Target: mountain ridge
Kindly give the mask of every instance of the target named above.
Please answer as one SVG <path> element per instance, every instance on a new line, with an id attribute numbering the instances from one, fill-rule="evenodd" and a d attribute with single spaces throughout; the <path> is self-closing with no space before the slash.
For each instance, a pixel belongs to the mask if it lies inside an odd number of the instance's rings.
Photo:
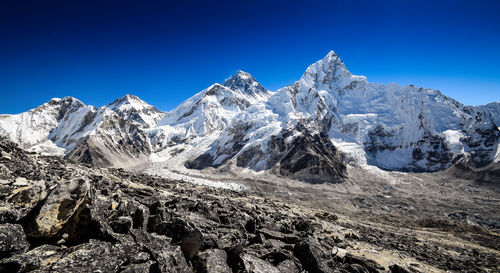
<path id="1" fill-rule="evenodd" d="M 266 89 L 248 73 L 240 70 L 221 84 L 216 83 L 196 94 L 169 112 L 163 112 L 132 95 L 126 95 L 100 108 L 86 105 L 74 98 L 54 99 L 38 108 L 16 115 L 4 115 L 0 117 L 0 132 L 27 149 L 65 156 L 75 161 L 103 166 L 127 166 L 141 164 L 152 160 L 164 162 L 166 168 L 171 168 L 167 161 L 175 161 L 178 170 L 214 168 L 229 169 L 241 168 L 259 172 L 263 171 L 311 182 L 316 181 L 317 170 L 308 163 L 301 173 L 282 171 L 280 166 L 293 166 L 292 162 L 281 162 L 294 149 L 296 162 L 328 162 L 333 171 L 324 177 L 324 181 L 339 182 L 346 177 L 345 164 L 361 167 L 370 165 L 389 170 L 418 171 L 436 171 L 446 169 L 462 156 L 468 156 L 479 168 L 497 160 L 499 147 L 499 102 L 481 106 L 466 106 L 436 90 L 406 85 L 369 83 L 366 77 L 353 75 L 335 52 L 331 51 L 322 59 L 309 66 L 297 82 L 273 92 Z M 320 146 L 309 144 L 297 153 L 294 143 L 312 143 L 306 139 L 317 139 L 320 135 Z M 312 161 L 304 159 L 313 156 Z"/>

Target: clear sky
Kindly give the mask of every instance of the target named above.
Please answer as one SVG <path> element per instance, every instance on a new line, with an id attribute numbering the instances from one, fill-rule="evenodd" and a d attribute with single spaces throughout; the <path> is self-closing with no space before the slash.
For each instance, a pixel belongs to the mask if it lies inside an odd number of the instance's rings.
<path id="1" fill-rule="evenodd" d="M 436 89 L 466 104 L 477 105 L 500 100 L 500 1 L 437 1 L 381 1 L 277 1 L 273 0 L 257 1 L 181 1 L 42 0 L 0 0 L 0 113 L 18 113 L 37 106 L 55 97 L 73 96 L 87 104 L 102 106 L 127 93 L 134 94 L 163 110 L 168 110 L 215 82 L 221 82 L 240 69 L 249 72 L 265 87 L 273 91 L 298 80 L 308 66 L 332 50 L 339 54 L 353 74 L 366 75 L 371 82 L 410 84 Z"/>

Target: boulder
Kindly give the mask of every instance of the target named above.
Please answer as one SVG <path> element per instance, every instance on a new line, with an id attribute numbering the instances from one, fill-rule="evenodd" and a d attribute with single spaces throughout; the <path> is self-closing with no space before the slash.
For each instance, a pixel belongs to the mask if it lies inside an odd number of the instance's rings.
<path id="1" fill-rule="evenodd" d="M 233 272 L 227 263 L 227 255 L 225 251 L 218 249 L 208 249 L 208 250 L 198 253 L 195 258 L 194 266 L 197 273 L 229 273 Z"/>
<path id="2" fill-rule="evenodd" d="M 250 254 L 242 254 L 241 257 L 242 260 L 245 268 L 245 272 L 252 273 L 280 273 L 280 271 L 275 267 L 271 264 Z"/>
<path id="3" fill-rule="evenodd" d="M 28 250 L 29 244 L 27 241 L 26 236 L 23 229 L 21 225 L 17 224 L 0 224 L 0 258 L 11 256 L 11 255 L 24 252 Z"/>
<path id="4" fill-rule="evenodd" d="M 36 225 L 29 235 L 36 237 L 51 237 L 57 234 L 73 215 L 84 201 L 88 192 L 90 187 L 88 179 L 84 178 L 75 178 L 70 180 L 66 180 L 62 182 L 50 192 L 35 219 L 35 223 Z"/>
<path id="5" fill-rule="evenodd" d="M 328 267 L 327 262 L 329 258 L 327 253 L 316 239 L 312 238 L 307 239 L 302 241 L 295 245 L 294 250 L 294 254 L 300 261 L 304 269 L 311 273 L 324 273 L 333 272 L 333 270 Z"/>

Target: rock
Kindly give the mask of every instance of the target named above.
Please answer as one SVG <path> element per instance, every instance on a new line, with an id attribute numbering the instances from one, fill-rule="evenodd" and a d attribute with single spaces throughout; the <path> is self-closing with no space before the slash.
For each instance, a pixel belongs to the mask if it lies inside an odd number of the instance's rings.
<path id="1" fill-rule="evenodd" d="M 13 186 L 22 187 L 20 186 L 25 186 L 29 185 L 29 183 L 27 179 L 23 177 L 17 177 L 14 183 L 13 182 Z"/>
<path id="2" fill-rule="evenodd" d="M 139 252 L 138 246 L 130 246 L 119 244 L 112 244 L 108 242 L 92 240 L 88 243 L 79 245 L 68 249 L 69 253 L 65 255 L 60 259 L 53 263 L 50 267 L 50 272 L 115 272 L 119 269 L 121 265 L 130 260 L 132 256 Z"/>
<path id="3" fill-rule="evenodd" d="M 301 220 L 295 222 L 295 230 L 308 233 L 309 234 L 313 234 L 316 229 L 315 225 L 310 221 L 301 219 Z"/>
<path id="4" fill-rule="evenodd" d="M 300 261 L 304 269 L 311 273 L 319 273 L 334 272 L 327 266 L 328 255 L 324 249 L 321 246 L 317 240 L 313 238 L 309 238 L 295 245 L 294 250 L 294 254 Z"/>
<path id="5" fill-rule="evenodd" d="M 32 181 L 30 185 L 24 186 L 14 189 L 11 193 L 6 199 L 10 206 L 14 208 L 19 212 L 16 221 L 17 221 L 22 217 L 26 216 L 33 208 L 47 197 L 46 187 L 44 181 Z"/>
<path id="6" fill-rule="evenodd" d="M 407 270 L 403 267 L 396 264 L 389 266 L 389 268 L 391 272 L 392 273 L 409 273 L 411 272 Z"/>
<path id="7" fill-rule="evenodd" d="M 250 219 L 250 221 L 249 219 L 245 225 L 245 228 L 248 233 L 255 234 L 256 230 L 256 223 L 255 219 Z"/>
<path id="8" fill-rule="evenodd" d="M 286 260 L 278 264 L 276 268 L 277 268 L 279 272 L 296 273 L 300 273 L 301 271 L 297 266 L 294 261 L 290 260 Z"/>
<path id="9" fill-rule="evenodd" d="M 229 273 L 233 272 L 227 263 L 227 255 L 225 251 L 218 249 L 210 249 L 197 254 L 195 258 L 194 266 L 197 273 Z"/>
<path id="10" fill-rule="evenodd" d="M 197 229 L 193 229 L 190 233 L 186 234 L 182 240 L 181 245 L 181 250 L 187 260 L 191 260 L 198 252 L 203 242 L 203 234 Z"/>
<path id="11" fill-rule="evenodd" d="M 27 252 L 20 254 L 18 254 L 6 259 L 3 259 L 0 263 L 0 272 L 23 272 L 29 270 L 33 270 L 41 268 L 47 268 L 62 257 L 63 253 L 61 248 L 57 246 L 49 245 L 43 245 L 32 249 Z"/>
<path id="12" fill-rule="evenodd" d="M 128 232 L 132 225 L 132 221 L 131 217 L 127 216 L 119 216 L 117 220 L 113 221 L 110 222 L 111 228 L 112 228 L 114 232 L 123 234 L 128 233 Z"/>
<path id="13" fill-rule="evenodd" d="M 250 244 L 260 244 L 264 243 L 265 239 L 264 235 L 262 233 L 258 233 L 258 234 L 252 237 L 249 241 Z"/>
<path id="14" fill-rule="evenodd" d="M 29 244 L 26 239 L 26 236 L 23 229 L 21 225 L 17 224 L 0 224 L 0 258 L 11 256 L 11 255 L 24 252 L 28 250 Z"/>
<path id="15" fill-rule="evenodd" d="M 376 262 L 372 260 L 367 259 L 363 257 L 356 256 L 348 253 L 344 258 L 344 262 L 351 264 L 355 264 L 359 265 L 367 270 L 368 272 L 373 273 L 377 273 L 385 270 L 385 268 Z"/>
<path id="16" fill-rule="evenodd" d="M 56 235 L 69 220 L 84 201 L 90 187 L 88 179 L 82 178 L 75 178 L 73 179 L 64 181 L 51 191 L 44 203 L 35 219 L 36 227 L 31 231 L 29 235 L 37 237 L 43 236 L 48 237 Z"/>
<path id="17" fill-rule="evenodd" d="M 252 273 L 280 273 L 280 271 L 275 267 L 271 264 L 252 255 L 248 254 L 242 254 L 241 257 L 242 260 L 245 268 L 245 272 Z"/>
<path id="18" fill-rule="evenodd" d="M 192 268 L 188 265 L 182 252 L 179 246 L 171 246 L 164 249 L 158 254 L 157 259 L 161 272 L 184 273 L 192 273 Z"/>
<path id="19" fill-rule="evenodd" d="M 296 131 L 302 131 L 302 134 L 294 138 L 289 145 L 287 152 L 275 167 L 278 173 L 285 176 L 290 176 L 296 179 L 306 181 L 312 183 L 322 183 L 326 182 L 333 183 L 341 183 L 346 177 L 346 165 L 342 162 L 340 154 L 327 135 L 323 133 L 313 134 L 301 126 L 297 126 Z"/>
<path id="20" fill-rule="evenodd" d="M 348 272 L 355 273 L 369 273 L 371 272 L 364 267 L 358 264 L 348 264 L 346 268 Z"/>
<path id="21" fill-rule="evenodd" d="M 149 254 L 145 252 L 140 252 L 133 256 L 132 255 L 131 262 L 134 263 L 142 263 L 148 261 L 150 258 L 150 254 Z"/>
<path id="22" fill-rule="evenodd" d="M 333 254 L 340 258 L 344 258 L 347 254 L 347 250 L 343 248 L 336 248 L 335 254 Z"/>
<path id="23" fill-rule="evenodd" d="M 158 262 L 158 268 L 163 272 L 192 272 L 191 268 L 189 267 L 181 250 L 180 246 L 172 246 L 169 238 L 163 235 L 159 235 L 154 233 L 149 233 L 144 230 L 134 229 L 131 231 L 138 245 L 152 254 L 152 258 Z"/>
<path id="24" fill-rule="evenodd" d="M 1 151 L 0 153 L 0 157 L 6 160 L 10 160 L 8 161 L 12 160 L 11 154 L 9 154 L 9 153 L 5 151 Z"/>
<path id="25" fill-rule="evenodd" d="M 121 270 L 118 272 L 125 273 L 145 273 L 158 272 L 157 265 L 154 261 L 148 261 L 148 262 L 137 264 L 133 264 L 125 266 L 122 266 Z"/>

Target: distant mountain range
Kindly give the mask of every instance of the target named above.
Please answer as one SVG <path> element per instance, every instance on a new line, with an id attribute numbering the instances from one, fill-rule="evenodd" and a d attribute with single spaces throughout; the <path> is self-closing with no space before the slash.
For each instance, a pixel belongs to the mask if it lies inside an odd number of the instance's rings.
<path id="1" fill-rule="evenodd" d="M 194 169 L 214 168 L 220 170 L 265 172 L 315 183 L 342 181 L 347 175 L 347 166 L 362 167 L 371 165 L 388 170 L 413 171 L 436 171 L 446 169 L 463 157 L 477 168 L 499 162 L 500 156 L 500 101 L 481 106 L 466 106 L 436 90 L 406 85 L 369 83 L 365 77 L 352 75 L 338 56 L 332 51 L 321 60 L 311 65 L 296 83 L 273 92 L 267 90 L 248 73 L 240 71 L 221 84 L 215 84 L 195 95 L 169 112 L 163 112 L 132 95 L 127 95 L 101 108 L 86 105 L 74 98 L 54 99 L 32 110 L 17 115 L 0 115 L 0 134 L 7 136 L 26 150 L 64 156 L 72 161 L 106 167 L 130 167 L 147 166 L 152 163 L 164 162 L 165 168 Z"/>

